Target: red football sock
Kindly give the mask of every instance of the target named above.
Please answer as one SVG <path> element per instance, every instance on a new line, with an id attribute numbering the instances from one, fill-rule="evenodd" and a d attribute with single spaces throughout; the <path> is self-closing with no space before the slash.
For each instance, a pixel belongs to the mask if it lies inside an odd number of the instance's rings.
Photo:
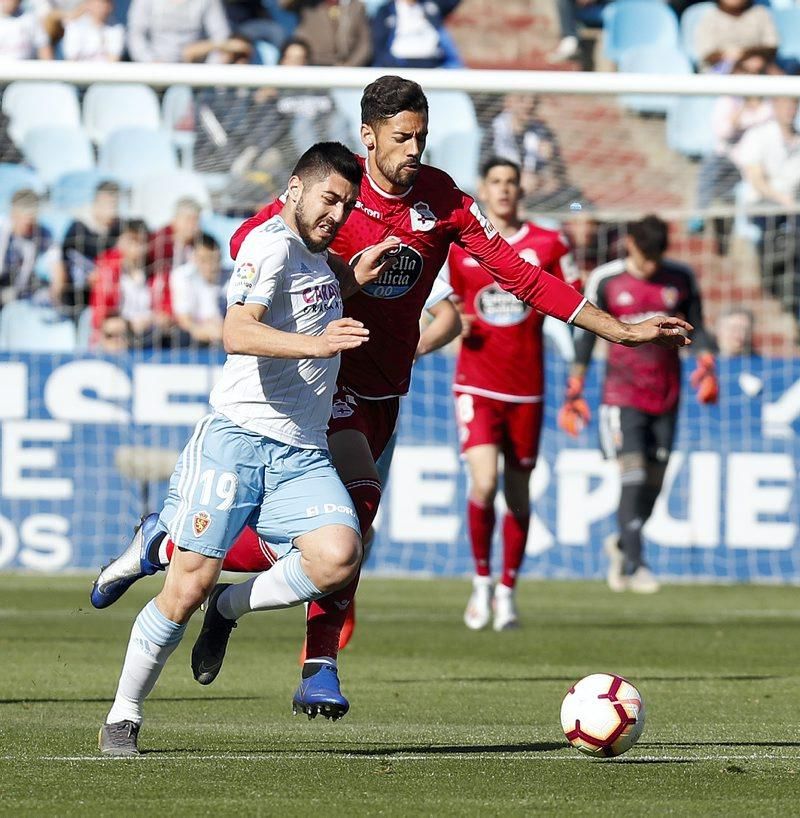
<path id="1" fill-rule="evenodd" d="M 340 637 L 357 589 L 360 574 L 360 570 L 347 586 L 309 604 L 307 616 L 307 629 L 305 658 L 310 659 L 322 657 L 336 658 L 340 647 Z M 369 529 L 377 512 L 381 494 L 380 482 L 373 480 L 359 480 L 345 485 L 353 501 L 363 536 Z"/>
<path id="2" fill-rule="evenodd" d="M 276 561 L 276 556 L 267 544 L 257 534 L 253 529 L 245 526 L 226 556 L 223 563 L 223 570 L 234 572 L 257 573 L 269 570 Z M 167 561 L 171 562 L 175 544 L 168 538 L 166 546 Z"/>
<path id="3" fill-rule="evenodd" d="M 477 576 L 490 576 L 490 556 L 493 533 L 495 525 L 495 512 L 493 504 L 484 506 L 468 498 L 468 524 L 470 540 Z"/>
<path id="4" fill-rule="evenodd" d="M 503 529 L 504 548 L 503 553 L 503 570 L 501 580 L 502 584 L 512 588 L 515 586 L 518 572 L 524 558 L 530 520 L 529 516 L 517 516 L 507 513 L 504 518 Z"/>

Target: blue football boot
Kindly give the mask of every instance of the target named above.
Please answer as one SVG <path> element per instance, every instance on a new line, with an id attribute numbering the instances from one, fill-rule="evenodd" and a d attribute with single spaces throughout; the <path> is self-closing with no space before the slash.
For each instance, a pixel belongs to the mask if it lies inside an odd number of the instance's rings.
<path id="1" fill-rule="evenodd" d="M 319 715 L 334 721 L 343 717 L 349 711 L 349 703 L 340 690 L 340 685 L 336 666 L 323 664 L 317 672 L 307 678 L 303 678 L 294 694 L 292 705 L 293 715 L 304 712 L 311 719 Z"/>
<path id="2" fill-rule="evenodd" d="M 136 529 L 130 544 L 122 554 L 103 568 L 93 585 L 90 597 L 93 607 L 100 609 L 108 607 L 117 601 L 131 585 L 144 576 L 152 575 L 165 568 L 150 558 L 156 540 L 165 534 L 158 527 L 159 514 L 153 513 L 143 517 Z"/>

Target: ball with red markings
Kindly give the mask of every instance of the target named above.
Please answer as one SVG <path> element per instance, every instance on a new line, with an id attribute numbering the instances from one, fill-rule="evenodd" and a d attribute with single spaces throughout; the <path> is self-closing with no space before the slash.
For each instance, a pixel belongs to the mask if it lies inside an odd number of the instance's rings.
<path id="1" fill-rule="evenodd" d="M 620 755 L 630 749 L 638 740 L 644 728 L 645 710 L 642 698 L 636 687 L 623 677 L 611 674 L 597 673 L 585 677 L 577 682 L 568 691 L 561 706 L 561 723 L 566 737 L 570 744 L 582 752 L 597 757 L 611 757 Z"/>

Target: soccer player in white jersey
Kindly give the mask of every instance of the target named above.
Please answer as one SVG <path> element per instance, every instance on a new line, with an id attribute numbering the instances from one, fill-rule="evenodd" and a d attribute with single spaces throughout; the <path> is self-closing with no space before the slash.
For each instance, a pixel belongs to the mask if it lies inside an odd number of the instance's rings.
<path id="1" fill-rule="evenodd" d="M 388 239 L 353 270 L 339 263 L 331 270 L 326 250 L 355 204 L 363 170 L 351 152 L 337 143 L 320 143 L 302 155 L 288 184 L 289 198 L 281 213 L 247 236 L 230 283 L 223 339 L 228 356 L 221 380 L 210 395 L 213 413 L 200 420 L 176 467 L 158 525 L 177 546 L 162 591 L 144 607 L 134 622 L 115 699 L 98 738 L 101 752 L 111 755 L 137 755 L 144 698 L 150 693 L 168 657 L 179 644 L 191 615 L 209 597 L 203 631 L 192 655 L 196 677 L 221 659 L 235 620 L 247 611 L 283 608 L 319 598 L 349 583 L 363 556 L 358 521 L 349 496 L 331 464 L 325 438 L 341 353 L 368 341 L 368 332 L 359 321 L 342 317 L 342 297 L 383 272 L 382 256 L 398 244 Z M 271 570 L 237 586 L 216 585 L 226 550 L 246 524 L 254 525 L 282 557 Z M 336 673 L 335 666 L 323 666 L 318 672 Z"/>

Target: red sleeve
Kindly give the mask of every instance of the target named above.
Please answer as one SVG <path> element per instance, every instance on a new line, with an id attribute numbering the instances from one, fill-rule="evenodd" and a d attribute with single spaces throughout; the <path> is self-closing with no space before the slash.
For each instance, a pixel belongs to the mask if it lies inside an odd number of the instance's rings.
<path id="1" fill-rule="evenodd" d="M 449 273 L 448 277 L 449 283 L 459 300 L 463 300 L 463 281 L 460 272 L 460 261 L 458 257 L 458 252 L 452 244 L 449 251 L 447 268 Z"/>
<path id="2" fill-rule="evenodd" d="M 276 199 L 261 210 L 256 214 L 243 222 L 233 235 L 230 241 L 230 250 L 231 258 L 236 259 L 239 250 L 245 238 L 254 228 L 267 221 L 282 211 L 283 203 L 280 199 Z"/>
<path id="3" fill-rule="evenodd" d="M 536 309 L 566 322 L 574 318 L 585 299 L 571 287 L 545 270 L 522 259 L 510 245 L 500 236 L 470 196 L 461 192 L 462 204 L 454 213 L 457 230 L 455 242 L 461 246 L 489 272 L 501 287 Z"/>

